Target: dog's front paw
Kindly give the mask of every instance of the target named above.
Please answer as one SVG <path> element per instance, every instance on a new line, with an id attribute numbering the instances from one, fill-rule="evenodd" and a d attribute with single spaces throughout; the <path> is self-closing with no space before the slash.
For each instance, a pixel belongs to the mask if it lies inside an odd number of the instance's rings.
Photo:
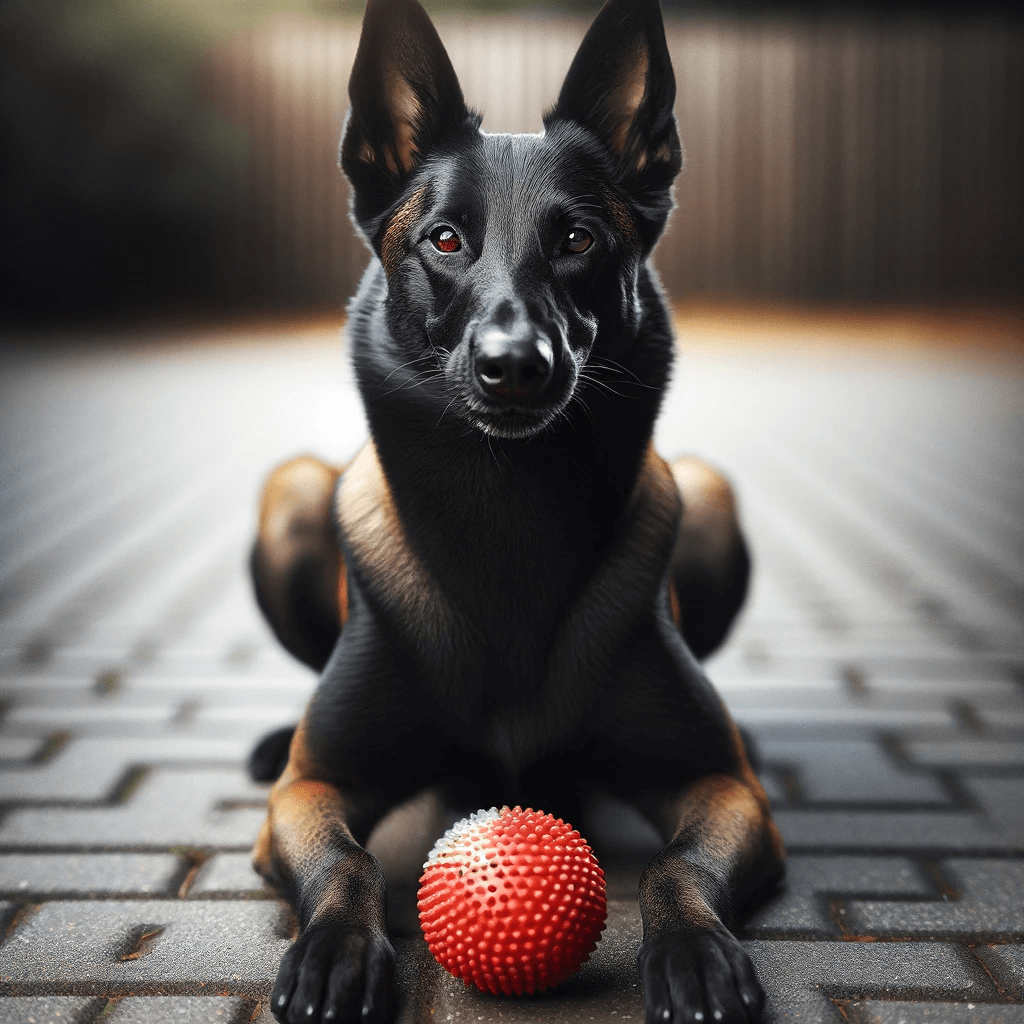
<path id="1" fill-rule="evenodd" d="M 325 1022 L 372 1024 L 390 1024 L 394 1017 L 394 986 L 395 952 L 386 935 L 377 931 L 362 931 L 333 924 L 322 924 L 309 926 L 299 937 L 283 958 L 271 997 L 271 1006 L 276 1019 L 287 1024 L 319 1024 Z"/>
<path id="2" fill-rule="evenodd" d="M 760 1020 L 764 1002 L 764 994 L 749 958 L 740 944 L 729 932 L 723 929 L 660 934 L 644 941 L 639 959 L 646 997 L 646 1024 L 748 1024 Z"/>

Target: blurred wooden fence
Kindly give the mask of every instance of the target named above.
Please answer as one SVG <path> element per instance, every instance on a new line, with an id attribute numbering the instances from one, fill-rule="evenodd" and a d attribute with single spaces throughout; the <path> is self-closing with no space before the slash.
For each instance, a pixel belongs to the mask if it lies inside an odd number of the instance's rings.
<path id="1" fill-rule="evenodd" d="M 677 111 L 688 164 L 677 185 L 677 208 L 655 257 L 669 294 L 847 298 L 1013 296 L 1024 281 L 1024 221 L 1021 208 L 1024 113 L 1024 33 L 1018 23 L 913 19 L 820 19 L 764 18 L 670 23 L 669 38 L 678 84 Z M 233 237 L 225 243 L 224 272 L 245 295 L 293 303 L 336 303 L 351 294 L 368 257 L 347 220 L 347 189 L 336 167 L 336 151 L 359 24 L 290 18 L 228 41 L 211 58 L 207 82 L 216 106 L 248 135 L 248 153 L 237 192 Z M 587 23 L 583 20 L 507 17 L 437 19 L 468 101 L 483 112 L 488 130 L 538 130 L 542 110 L 552 103 Z"/>

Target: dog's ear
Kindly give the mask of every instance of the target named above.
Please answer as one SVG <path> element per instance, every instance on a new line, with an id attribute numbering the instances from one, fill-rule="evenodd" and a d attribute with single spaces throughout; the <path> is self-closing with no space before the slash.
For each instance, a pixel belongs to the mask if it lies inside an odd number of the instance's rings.
<path id="1" fill-rule="evenodd" d="M 360 39 L 349 83 L 350 108 L 341 142 L 340 165 L 354 186 L 354 213 L 362 226 L 388 208 L 430 145 L 449 132 L 479 122 L 466 107 L 453 66 L 429 17 L 417 0 L 368 0 Z"/>
<path id="2" fill-rule="evenodd" d="M 607 0 L 584 38 L 568 72 L 555 106 L 545 119 L 546 127 L 561 119 L 583 125 L 595 134 L 612 156 L 620 184 L 633 194 L 666 191 L 682 165 L 682 153 L 674 115 L 675 83 L 659 0 Z"/>

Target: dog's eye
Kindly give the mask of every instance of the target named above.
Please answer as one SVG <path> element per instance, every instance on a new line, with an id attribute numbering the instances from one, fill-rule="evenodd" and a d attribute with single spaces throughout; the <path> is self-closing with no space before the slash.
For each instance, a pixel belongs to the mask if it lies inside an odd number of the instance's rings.
<path id="1" fill-rule="evenodd" d="M 566 236 L 565 242 L 565 246 L 568 251 L 577 254 L 583 253 L 592 245 L 594 240 L 591 234 L 584 229 L 576 227 L 569 230 Z"/>
<path id="2" fill-rule="evenodd" d="M 461 240 L 455 231 L 449 227 L 443 226 L 434 229 L 429 236 L 431 241 L 435 248 L 444 253 L 453 253 L 461 249 Z"/>

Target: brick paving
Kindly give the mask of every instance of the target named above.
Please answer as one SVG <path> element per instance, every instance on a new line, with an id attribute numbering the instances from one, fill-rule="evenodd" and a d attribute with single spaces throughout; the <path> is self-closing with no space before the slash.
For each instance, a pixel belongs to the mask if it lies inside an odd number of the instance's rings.
<path id="1" fill-rule="evenodd" d="M 247 344 L 237 336 L 6 348 L 0 354 L 0 855 L 0 1022 L 269 1022 L 266 998 L 293 927 L 292 916 L 252 872 L 246 854 L 261 820 L 265 790 L 247 781 L 241 766 L 251 743 L 269 728 L 295 720 L 314 679 L 277 648 L 252 605 L 244 569 L 260 479 L 275 460 L 304 451 L 342 460 L 357 450 L 366 428 L 340 348 L 330 337 L 284 330 Z M 745 924 L 743 934 L 768 991 L 771 1020 L 798 1021 L 1024 1023 L 1024 380 L 1024 364 L 1009 355 L 970 359 L 954 346 L 938 353 L 775 345 L 769 348 L 699 348 L 684 355 L 657 434 L 663 454 L 697 451 L 725 468 L 737 483 L 756 559 L 753 598 L 727 647 L 708 664 L 712 678 L 761 747 L 764 780 L 792 855 L 788 887 Z M 392 919 L 401 953 L 402 1023 L 618 1022 L 643 1018 L 634 960 L 641 930 L 632 890 L 651 837 L 637 822 L 632 845 L 621 841 L 622 809 L 595 810 L 594 829 L 618 821 L 620 844 L 609 856 L 611 922 L 598 951 L 580 975 L 554 994 L 516 1001 L 469 993 L 435 966 L 416 935 L 411 903 L 417 868 L 439 822 L 427 798 L 383 823 L 372 844 L 395 879 Z"/>

